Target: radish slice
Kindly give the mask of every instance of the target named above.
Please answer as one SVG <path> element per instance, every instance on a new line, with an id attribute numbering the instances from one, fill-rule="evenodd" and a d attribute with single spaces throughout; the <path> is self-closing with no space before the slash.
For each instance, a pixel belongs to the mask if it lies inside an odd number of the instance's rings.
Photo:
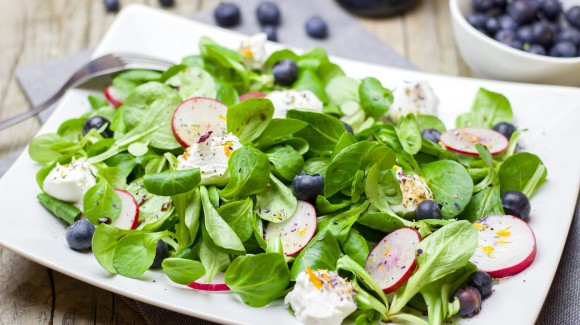
<path id="1" fill-rule="evenodd" d="M 124 100 L 123 96 L 111 85 L 106 88 L 103 92 L 104 95 L 107 100 L 110 103 L 116 108 L 120 107 L 123 104 Z"/>
<path id="2" fill-rule="evenodd" d="M 240 96 L 239 98 L 240 102 L 250 98 L 262 98 L 266 97 L 266 94 L 262 92 L 249 92 L 251 93 L 246 93 Z"/>
<path id="3" fill-rule="evenodd" d="M 205 275 L 193 282 L 188 285 L 190 288 L 202 291 L 221 292 L 228 291 L 231 289 L 225 284 L 224 273 L 220 272 L 215 275 L 212 280 L 212 283 L 208 283 Z"/>
<path id="4" fill-rule="evenodd" d="M 226 118 L 227 114 L 227 106 L 216 100 L 208 98 L 196 97 L 187 100 L 181 103 L 176 109 L 172 118 L 172 127 L 173 133 L 177 141 L 184 147 L 188 147 L 197 142 L 202 135 L 206 134 L 211 130 L 215 136 L 224 136 L 227 132 Z"/>
<path id="5" fill-rule="evenodd" d="M 474 145 L 478 143 L 487 147 L 492 155 L 497 155 L 502 153 L 507 149 L 509 142 L 505 136 L 493 130 L 483 128 L 465 127 L 444 132 L 440 137 L 440 141 L 448 150 L 462 154 L 475 156 L 479 155 Z"/>
<path id="6" fill-rule="evenodd" d="M 282 240 L 282 244 L 285 255 L 290 256 L 297 254 L 304 248 L 315 234 L 317 226 L 317 215 L 314 206 L 307 202 L 298 200 L 297 203 L 297 208 L 294 214 L 288 219 L 279 223 L 269 222 L 265 230 L 265 238 L 267 241 L 269 237 L 280 235 Z"/>
<path id="7" fill-rule="evenodd" d="M 126 229 L 128 230 L 137 228 L 139 217 L 139 208 L 137 203 L 133 196 L 128 192 L 124 190 L 118 189 L 114 189 L 119 196 L 122 202 L 121 211 L 117 219 L 111 223 L 111 225 L 121 229 Z"/>
<path id="8" fill-rule="evenodd" d="M 491 277 L 500 278 L 517 274 L 525 269 L 534 261 L 536 254 L 536 242 L 534 234 L 532 230 L 527 223 L 514 216 L 506 215 L 496 215 L 483 218 L 472 225 L 478 230 L 479 239 L 477 248 L 471 260 L 481 271 L 486 271 Z"/>
<path id="9" fill-rule="evenodd" d="M 375 247 L 370 253 L 366 261 L 365 269 L 383 290 L 386 294 L 396 291 L 410 277 L 416 266 L 415 257 L 416 259 L 416 247 L 421 240 L 421 236 L 416 230 L 409 228 L 400 228 L 386 235 Z"/>

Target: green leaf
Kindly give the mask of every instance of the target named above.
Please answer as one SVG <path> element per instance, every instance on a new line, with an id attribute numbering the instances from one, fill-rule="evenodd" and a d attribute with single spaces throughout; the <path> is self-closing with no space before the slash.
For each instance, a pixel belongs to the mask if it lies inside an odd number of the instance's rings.
<path id="1" fill-rule="evenodd" d="M 228 254 L 219 251 L 209 246 L 206 242 L 202 242 L 200 249 L 200 260 L 204 267 L 206 274 L 206 279 L 208 283 L 211 283 L 214 277 L 217 273 L 221 272 L 227 268 L 230 264 L 230 259 Z"/>
<path id="2" fill-rule="evenodd" d="M 162 263 L 163 272 L 174 282 L 184 285 L 188 285 L 199 278 L 205 274 L 205 268 L 201 262 L 188 259 L 178 258 L 165 258 Z"/>
<path id="3" fill-rule="evenodd" d="M 302 90 L 308 90 L 315 94 L 318 99 L 324 103 L 328 102 L 328 98 L 324 89 L 324 85 L 322 81 L 318 77 L 314 71 L 308 70 L 301 70 L 296 81 L 293 83 L 292 88 Z"/>
<path id="4" fill-rule="evenodd" d="M 375 212 L 372 212 L 363 214 L 358 218 L 357 223 L 379 231 L 384 233 L 388 233 L 397 229 L 404 227 L 408 227 L 413 226 L 413 223 L 402 218 L 393 213 Z"/>
<path id="5" fill-rule="evenodd" d="M 409 114 L 400 119 L 396 127 L 397 134 L 404 151 L 412 155 L 417 154 L 421 148 L 422 139 L 421 132 L 420 128 L 416 121 L 414 114 Z"/>
<path id="6" fill-rule="evenodd" d="M 270 100 L 261 98 L 250 98 L 238 104 L 229 107 L 227 114 L 227 130 L 237 136 L 243 144 L 250 142 L 259 137 L 262 132 L 266 129 L 274 113 L 274 106 Z"/>
<path id="7" fill-rule="evenodd" d="M 51 146 L 65 142 L 65 140 L 56 134 L 50 133 L 37 136 L 31 142 L 28 149 L 29 156 L 35 161 L 39 163 L 48 163 L 60 158 L 63 154 L 56 150 Z"/>
<path id="8" fill-rule="evenodd" d="M 160 233 L 134 233 L 126 235 L 118 241 L 113 254 L 113 265 L 118 274 L 128 277 L 137 278 L 149 269 L 155 257 L 156 245 L 159 240 L 168 235 L 162 232 Z"/>
<path id="9" fill-rule="evenodd" d="M 272 165 L 272 171 L 274 175 L 286 181 L 292 181 L 296 175 L 302 171 L 304 167 L 304 160 L 301 154 L 288 145 L 283 146 L 278 146 L 272 147 L 265 152 L 268 157 L 270 162 Z"/>
<path id="10" fill-rule="evenodd" d="M 487 187 L 475 194 L 460 216 L 460 217 L 473 223 L 474 222 L 490 215 L 505 215 L 501 202 L 500 195 L 500 188 L 497 186 L 490 186 L 492 187 Z"/>
<path id="11" fill-rule="evenodd" d="M 370 202 L 379 210 L 386 213 L 392 213 L 392 209 L 390 208 L 389 203 L 394 204 L 400 204 L 402 201 L 402 192 L 398 181 L 391 171 L 392 170 L 380 171 L 377 164 L 376 164 L 369 170 L 365 184 L 365 192 Z"/>
<path id="12" fill-rule="evenodd" d="M 360 103 L 366 114 L 372 117 L 378 117 L 388 111 L 393 101 L 393 96 L 390 90 L 383 87 L 378 79 L 370 77 L 367 77 L 361 81 L 359 88 Z"/>
<path id="13" fill-rule="evenodd" d="M 99 263 L 104 269 L 113 274 L 117 273 L 113 264 L 113 255 L 119 239 L 130 231 L 119 229 L 119 228 L 102 223 L 97 226 L 93 235 L 92 242 L 92 250 L 95 257 Z"/>
<path id="14" fill-rule="evenodd" d="M 498 174 L 501 186 L 501 191 L 502 193 L 510 190 L 523 191 L 529 181 L 534 175 L 539 166 L 543 166 L 541 159 L 537 156 L 533 154 L 525 152 L 519 152 L 505 160 L 501 165 Z M 547 171 L 544 170 L 539 179 L 537 184 L 542 184 L 547 179 Z"/>
<path id="15" fill-rule="evenodd" d="M 213 243 L 222 251 L 229 254 L 233 254 L 237 255 L 245 253 L 245 249 L 240 239 L 230 226 L 225 221 L 219 214 L 215 208 L 211 203 L 209 199 L 207 189 L 204 187 L 200 187 L 201 199 L 204 216 L 205 228 Z"/>
<path id="16" fill-rule="evenodd" d="M 124 112 L 123 116 L 125 124 L 130 128 L 133 128 L 142 122 L 147 114 L 155 114 L 155 111 L 151 109 L 153 103 L 159 100 L 175 100 L 175 102 L 180 103 L 182 98 L 169 86 L 156 82 L 149 82 L 138 87 L 128 96 L 124 103 Z"/>
<path id="17" fill-rule="evenodd" d="M 290 189 L 276 178 L 276 177 L 270 174 L 270 181 L 264 191 L 256 195 L 256 210 L 259 217 L 265 220 L 273 222 L 281 222 L 286 220 L 292 216 L 296 210 L 297 204 L 297 200 Z"/>
<path id="18" fill-rule="evenodd" d="M 302 138 L 309 143 L 310 149 L 313 153 L 318 154 L 324 152 L 329 152 L 333 150 L 337 142 L 346 130 L 343 124 L 336 118 L 325 114 L 307 111 L 289 110 L 287 113 L 287 118 L 297 119 L 308 123 L 308 126 L 295 134 L 295 136 Z"/>
<path id="19" fill-rule="evenodd" d="M 298 255 L 292 266 L 290 273 L 293 280 L 297 278 L 300 273 L 304 271 L 306 266 L 314 270 L 321 269 L 332 270 L 336 270 L 336 261 L 342 254 L 338 241 L 328 229 L 318 232 Z"/>
<path id="20" fill-rule="evenodd" d="M 473 126 L 492 129 L 492 126 L 500 122 L 506 122 L 511 123 L 512 121 L 513 115 L 509 101 L 504 95 L 487 90 L 483 88 L 480 88 L 477 94 L 471 109 L 471 121 Z"/>
<path id="21" fill-rule="evenodd" d="M 215 99 L 221 102 L 228 106 L 236 104 L 239 102 L 239 97 L 235 87 L 234 87 L 226 81 L 218 79 L 214 80 L 217 93 Z"/>
<path id="22" fill-rule="evenodd" d="M 364 141 L 352 145 L 345 148 L 334 157 L 326 169 L 324 177 L 325 178 L 324 193 L 326 197 L 330 197 L 346 187 L 351 185 L 356 175 L 357 171 L 363 167 L 366 160 L 371 151 L 375 148 L 375 143 Z"/>
<path id="23" fill-rule="evenodd" d="M 84 196 L 83 201 L 83 211 L 89 221 L 94 224 L 99 224 L 99 218 L 108 218 L 111 222 L 116 220 L 120 213 L 122 205 L 122 202 L 119 196 L 114 190 L 107 180 L 101 179 L 98 183 L 89 189 Z"/>
<path id="24" fill-rule="evenodd" d="M 417 125 L 418 124 L 421 131 L 423 131 L 429 129 L 434 129 L 441 133 L 445 132 L 446 128 L 443 122 L 437 117 L 433 115 L 420 115 L 416 116 Z"/>
<path id="25" fill-rule="evenodd" d="M 329 103 L 340 107 L 343 103 L 351 101 L 358 103 L 359 101 L 359 82 L 355 79 L 344 76 L 338 76 L 329 81 L 326 86 L 325 90 L 328 95 Z"/>
<path id="26" fill-rule="evenodd" d="M 201 182 L 201 176 L 199 168 L 191 168 L 193 169 L 179 170 L 168 170 L 164 172 L 153 174 L 148 174 L 143 177 L 145 187 L 150 193 L 158 195 L 167 196 L 175 195 L 188 192 L 198 186 Z"/>
<path id="27" fill-rule="evenodd" d="M 342 250 L 349 256 L 357 263 L 363 267 L 365 266 L 366 260 L 369 254 L 369 249 L 366 241 L 364 237 L 355 229 L 351 228 L 349 232 L 345 242 L 342 246 Z"/>
<path id="28" fill-rule="evenodd" d="M 260 136 L 256 141 L 257 145 L 262 149 L 265 149 L 273 145 L 275 141 L 283 138 L 288 137 L 297 132 L 305 128 L 308 124 L 308 123 L 295 119 L 286 118 L 282 119 L 278 118 L 273 118 L 267 126 L 262 132 Z"/>
<path id="29" fill-rule="evenodd" d="M 286 292 L 286 288 L 290 282 L 290 274 L 283 255 L 276 253 L 265 253 L 257 255 L 252 255 L 240 256 L 235 259 L 225 273 L 225 282 L 232 291 L 241 297 L 245 304 L 254 307 L 262 307 L 282 296 Z M 256 268 L 259 264 L 260 268 Z"/>
<path id="30" fill-rule="evenodd" d="M 73 224 L 81 212 L 78 208 L 71 204 L 54 198 L 44 193 L 41 193 L 36 196 L 40 203 L 56 217 L 64 221 L 69 224 Z"/>
<path id="31" fill-rule="evenodd" d="M 316 199 L 316 210 L 320 215 L 331 213 L 342 209 L 351 205 L 353 205 L 352 204 L 351 200 L 346 200 L 335 202 L 331 202 L 326 198 L 324 196 L 318 195 Z"/>
<path id="32" fill-rule="evenodd" d="M 258 193 L 263 191 L 269 181 L 269 173 L 264 171 L 269 171 L 269 161 L 267 155 L 252 147 L 245 146 L 234 151 L 228 163 L 228 167 L 230 171 L 230 179 L 225 188 L 219 191 L 220 196 L 229 198 L 234 197 L 243 197 Z"/>
<path id="33" fill-rule="evenodd" d="M 445 219 L 450 219 L 460 214 L 471 200 L 473 189 L 473 182 L 469 174 L 463 166 L 455 161 L 446 160 L 442 160 L 422 165 L 421 164 L 422 176 L 427 180 L 427 184 L 433 193 L 435 201 L 442 205 L 441 212 Z"/>
<path id="34" fill-rule="evenodd" d="M 217 210 L 219 214 L 230 226 L 243 243 L 244 242 L 249 239 L 253 233 L 254 215 L 252 199 L 249 197 L 244 200 L 230 202 L 223 205 Z"/>
<path id="35" fill-rule="evenodd" d="M 165 84 L 178 89 L 178 93 L 182 100 L 186 100 L 192 98 L 197 97 L 216 98 L 217 93 L 216 84 L 213 77 L 206 71 L 198 67 L 187 67 L 165 81 Z"/>

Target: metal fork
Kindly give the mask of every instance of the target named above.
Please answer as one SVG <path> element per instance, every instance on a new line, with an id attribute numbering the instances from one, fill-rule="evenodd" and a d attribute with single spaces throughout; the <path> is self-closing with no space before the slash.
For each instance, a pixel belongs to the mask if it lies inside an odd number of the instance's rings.
<path id="1" fill-rule="evenodd" d="M 137 54 L 125 53 L 115 53 L 102 56 L 92 60 L 77 70 L 59 90 L 44 102 L 28 111 L 2 121 L 0 121 L 0 130 L 4 129 L 36 115 L 50 107 L 62 97 L 68 89 L 75 87 L 93 78 L 125 70 L 134 69 L 146 69 L 163 71 L 174 64 L 174 63 L 160 59 Z"/>

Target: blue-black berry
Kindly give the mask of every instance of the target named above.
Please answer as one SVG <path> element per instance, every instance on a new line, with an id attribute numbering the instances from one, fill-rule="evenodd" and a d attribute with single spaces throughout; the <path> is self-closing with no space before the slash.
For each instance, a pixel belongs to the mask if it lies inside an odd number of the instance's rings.
<path id="1" fill-rule="evenodd" d="M 167 245 L 163 240 L 159 240 L 156 245 L 156 251 L 154 260 L 151 266 L 151 268 L 157 268 L 161 267 L 163 260 L 168 257 L 168 249 Z"/>
<path id="2" fill-rule="evenodd" d="M 119 4 L 119 0 L 104 0 L 104 2 L 105 8 L 107 12 L 116 12 L 118 11 L 120 6 Z"/>
<path id="3" fill-rule="evenodd" d="M 232 27 L 238 25 L 240 21 L 240 11 L 238 6 L 232 3 L 220 3 L 214 11 L 214 17 L 218 25 L 224 27 Z"/>
<path id="4" fill-rule="evenodd" d="M 92 238 L 95 231 L 94 225 L 90 221 L 82 219 L 77 221 L 67 228 L 65 235 L 65 238 L 69 247 L 75 250 L 83 250 L 91 248 Z"/>
<path id="5" fill-rule="evenodd" d="M 279 8 L 277 4 L 270 2 L 261 2 L 258 6 L 256 10 L 256 14 L 258 21 L 261 25 L 272 25 L 277 26 L 280 22 L 281 13 Z"/>
<path id="6" fill-rule="evenodd" d="M 309 36 L 315 38 L 322 39 L 327 37 L 328 35 L 328 28 L 327 24 L 322 18 L 318 17 L 312 17 L 306 21 L 305 26 L 306 31 Z"/>
<path id="7" fill-rule="evenodd" d="M 296 63 L 292 60 L 288 59 L 285 59 L 278 62 L 273 66 L 272 71 L 274 78 L 275 83 L 282 85 L 291 85 L 297 79 L 298 73 L 298 67 Z"/>
<path id="8" fill-rule="evenodd" d="M 83 135 L 86 135 L 91 129 L 95 129 L 97 130 L 101 129 L 104 125 L 107 125 L 103 131 L 102 130 L 101 135 L 105 138 L 111 138 L 113 137 L 113 133 L 110 129 L 110 124 L 111 124 L 109 120 L 101 116 L 94 116 L 89 118 L 88 118 L 83 125 Z"/>
<path id="9" fill-rule="evenodd" d="M 276 42 L 278 41 L 277 32 L 276 26 L 272 25 L 263 25 L 261 29 L 267 36 L 267 40 Z"/>
<path id="10" fill-rule="evenodd" d="M 501 199 L 501 203 L 505 213 L 519 218 L 525 221 L 529 216 L 531 209 L 530 201 L 526 195 L 521 192 L 513 190 L 510 190 L 503 193 L 500 198 Z"/>
<path id="11" fill-rule="evenodd" d="M 316 199 L 317 195 L 322 195 L 324 188 L 324 179 L 322 175 L 318 174 L 312 175 L 301 173 L 295 177 L 292 183 L 292 189 L 294 194 L 298 199 L 308 201 Z"/>

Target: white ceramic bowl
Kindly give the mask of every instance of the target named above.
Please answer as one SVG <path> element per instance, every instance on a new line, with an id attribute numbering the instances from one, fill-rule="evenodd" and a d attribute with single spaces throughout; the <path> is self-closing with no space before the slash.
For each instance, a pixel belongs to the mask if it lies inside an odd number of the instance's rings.
<path id="1" fill-rule="evenodd" d="M 478 31 L 468 23 L 465 17 L 472 12 L 471 4 L 472 0 L 450 0 L 449 4 L 456 43 L 465 61 L 471 69 L 485 77 L 501 80 L 572 86 L 580 87 L 580 57 L 572 58 L 556 58 L 531 54 L 502 44 Z M 571 5 L 564 1 L 564 7 Z"/>

